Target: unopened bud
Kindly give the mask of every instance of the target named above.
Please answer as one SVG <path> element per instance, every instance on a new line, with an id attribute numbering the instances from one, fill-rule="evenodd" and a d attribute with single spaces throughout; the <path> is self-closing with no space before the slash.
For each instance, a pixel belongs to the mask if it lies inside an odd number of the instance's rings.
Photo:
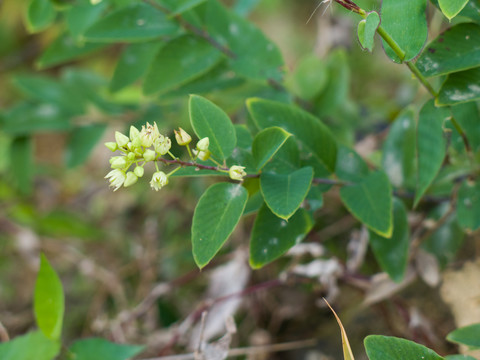
<path id="1" fill-rule="evenodd" d="M 197 145 L 196 146 L 197 149 L 204 152 L 208 151 L 209 145 L 209 139 L 210 138 L 206 137 L 198 141 Z"/>
<path id="2" fill-rule="evenodd" d="M 229 172 L 229 177 L 234 180 L 243 180 L 243 177 L 247 175 L 245 171 L 244 172 L 245 167 L 241 166 L 233 165 L 235 166 L 230 167 Z"/>
<path id="3" fill-rule="evenodd" d="M 137 155 L 133 152 L 129 152 L 127 155 L 128 160 L 132 161 L 135 160 L 136 156 Z"/>
<path id="4" fill-rule="evenodd" d="M 116 152 L 114 151 L 118 150 L 118 146 L 116 142 L 106 142 L 105 145 L 107 148 L 113 152 Z"/>
<path id="5" fill-rule="evenodd" d="M 144 152 L 143 157 L 148 163 L 148 161 L 152 161 L 156 158 L 156 154 L 155 151 L 151 150 L 152 149 L 148 149 Z"/>
<path id="6" fill-rule="evenodd" d="M 113 157 L 111 163 L 111 168 L 116 169 L 122 169 L 126 168 L 127 164 L 127 160 L 126 160 L 125 156 L 116 156 L 118 157 Z"/>
<path id="7" fill-rule="evenodd" d="M 126 178 L 124 183 L 124 187 L 128 187 L 131 186 L 137 182 L 138 178 L 134 173 L 130 171 L 131 172 L 126 173 Z"/>
<path id="8" fill-rule="evenodd" d="M 199 159 L 203 161 L 207 161 L 210 157 L 211 156 L 211 152 L 208 150 L 204 151 L 200 151 L 193 149 L 194 155 Z"/>
<path id="9" fill-rule="evenodd" d="M 141 166 L 137 166 L 136 168 L 135 166 L 134 173 L 138 178 L 143 177 L 144 173 L 144 168 Z"/>
<path id="10" fill-rule="evenodd" d="M 130 139 L 125 135 L 117 131 L 115 133 L 115 138 L 116 142 L 118 145 L 118 147 L 123 147 L 127 145 L 129 143 Z"/>
<path id="11" fill-rule="evenodd" d="M 184 130 L 181 128 L 178 129 L 180 130 L 174 130 L 177 143 L 181 146 L 185 146 L 189 144 L 190 143 L 192 139 L 190 135 Z"/>

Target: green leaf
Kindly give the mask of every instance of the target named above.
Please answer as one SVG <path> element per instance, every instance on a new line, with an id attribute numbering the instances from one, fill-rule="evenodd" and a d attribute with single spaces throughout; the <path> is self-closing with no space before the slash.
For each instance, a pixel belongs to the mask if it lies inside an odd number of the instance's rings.
<path id="1" fill-rule="evenodd" d="M 446 154 L 446 142 L 443 131 L 443 123 L 450 115 L 448 109 L 435 107 L 433 100 L 429 100 L 423 107 L 420 112 L 417 130 L 417 155 L 418 173 L 417 188 L 415 196 L 414 206 L 416 206 L 435 178 L 440 170 Z"/>
<path id="2" fill-rule="evenodd" d="M 31 0 L 28 6 L 26 19 L 29 32 L 38 32 L 45 29 L 52 24 L 55 19 L 56 13 L 55 9 L 50 0 Z"/>
<path id="3" fill-rule="evenodd" d="M 335 169 L 337 146 L 334 138 L 329 129 L 318 119 L 312 115 L 294 106 L 267 100 L 259 99 L 247 99 L 247 106 L 251 116 L 259 128 L 262 129 L 274 126 L 278 126 L 283 128 L 290 133 L 294 135 L 299 142 L 303 147 L 304 151 L 311 153 L 313 158 L 331 172 Z"/>
<path id="4" fill-rule="evenodd" d="M 405 57 L 401 59 L 397 56 L 391 47 L 384 41 L 383 42 L 386 54 L 395 62 L 409 61 L 415 58 L 421 51 L 427 39 L 428 34 L 428 30 L 426 18 L 426 6 L 427 0 L 410 0 L 406 1 L 390 0 L 383 0 L 381 13 L 382 27 L 394 40 L 405 53 Z"/>
<path id="5" fill-rule="evenodd" d="M 280 257 L 292 247 L 303 240 L 313 225 L 312 220 L 307 211 L 300 209 L 287 221 L 280 218 L 273 214 L 265 204 L 260 208 L 252 230 L 250 244 L 250 264 L 252 268 L 258 269 Z"/>
<path id="6" fill-rule="evenodd" d="M 19 336 L 7 342 L 0 343 L 0 359 L 5 360 L 52 360 L 60 353 L 61 343 L 58 341 L 54 341 L 48 338 L 40 331 L 34 331 L 22 336 Z"/>
<path id="7" fill-rule="evenodd" d="M 207 0 L 160 0 L 159 2 L 170 10 L 171 13 L 168 15 L 171 17 L 175 17 L 173 16 L 179 15 L 205 2 Z"/>
<path id="8" fill-rule="evenodd" d="M 480 348 L 480 323 L 479 323 L 459 328 L 451 332 L 447 336 L 447 340 L 455 343 L 465 345 L 472 349 L 476 349 Z"/>
<path id="9" fill-rule="evenodd" d="M 31 138 L 26 136 L 18 137 L 13 140 L 10 145 L 10 171 L 16 185 L 22 194 L 30 194 L 32 189 L 33 169 L 34 166 L 33 161 L 33 146 Z"/>
<path id="10" fill-rule="evenodd" d="M 163 45 L 163 44 L 157 41 L 152 42 L 148 42 L 129 44 L 124 50 L 116 66 L 110 85 L 110 91 L 115 92 L 133 83 L 144 75 L 152 62 L 155 56 L 159 51 Z"/>
<path id="11" fill-rule="evenodd" d="M 443 360 L 443 358 L 430 349 L 424 346 L 408 340 L 394 337 L 375 335 L 370 335 L 365 338 L 364 343 L 369 360 L 404 360 L 411 359 L 434 360 Z"/>
<path id="12" fill-rule="evenodd" d="M 383 146 L 382 159 L 382 167 L 393 186 L 401 188 L 405 187 L 409 189 L 414 189 L 416 185 L 416 156 L 415 152 L 416 144 L 416 129 L 415 114 L 412 108 L 407 108 L 399 114 L 391 126 L 387 137 Z"/>
<path id="13" fill-rule="evenodd" d="M 466 230 L 474 231 L 480 228 L 480 183 L 475 181 L 465 180 L 458 191 L 457 212 L 457 219 L 460 226 Z"/>
<path id="14" fill-rule="evenodd" d="M 367 163 L 353 150 L 346 147 L 342 145 L 339 145 L 337 155 L 336 168 L 335 173 L 337 177 L 341 180 L 353 182 L 359 182 L 363 180 L 369 173 L 369 169 Z"/>
<path id="15" fill-rule="evenodd" d="M 142 2 L 137 2 L 128 5 L 109 14 L 98 21 L 87 30 L 84 36 L 87 41 L 98 42 L 128 42 L 143 41 L 161 37 L 178 35 L 181 31 L 177 23 L 167 18 L 166 14 L 154 7 Z"/>
<path id="16" fill-rule="evenodd" d="M 189 111 L 191 124 L 195 132 L 199 139 L 208 137 L 210 141 L 209 149 L 213 156 L 218 160 L 223 160 L 227 158 L 232 154 L 237 142 L 235 129 L 228 115 L 220 108 L 209 100 L 197 95 L 191 95 L 189 102 Z"/>
<path id="17" fill-rule="evenodd" d="M 240 219 L 246 206 L 248 195 L 246 190 L 239 184 L 221 183 L 210 186 L 201 197 L 195 209 L 192 225 L 192 237 L 193 255 L 197 265 L 200 269 L 207 265 L 224 244 L 233 231 Z"/>
<path id="18" fill-rule="evenodd" d="M 476 359 L 470 356 L 464 355 L 448 355 L 444 357 L 446 358 L 444 359 L 449 360 L 476 360 Z"/>
<path id="19" fill-rule="evenodd" d="M 375 256 L 382 269 L 388 274 L 393 281 L 400 283 L 403 279 L 407 268 L 409 243 L 409 228 L 407 216 L 407 212 L 403 203 L 399 199 L 394 199 L 393 206 L 393 232 L 390 238 L 383 237 L 371 231 L 369 241 Z"/>
<path id="20" fill-rule="evenodd" d="M 61 35 L 54 41 L 50 45 L 41 56 L 37 62 L 38 67 L 45 68 L 57 65 L 69 61 L 83 57 L 92 53 L 105 47 L 105 44 L 79 43 L 70 35 L 66 33 Z"/>
<path id="21" fill-rule="evenodd" d="M 91 2 L 87 2 L 73 6 L 66 11 L 66 21 L 69 31 L 73 38 L 78 39 L 82 37 L 86 30 L 98 20 L 102 15 L 108 6 L 108 2 L 104 1 L 97 4 L 92 4 Z"/>
<path id="22" fill-rule="evenodd" d="M 442 75 L 460 71 L 466 70 L 480 66 L 480 25 L 472 23 L 461 23 L 446 30 L 427 46 L 417 61 L 416 64 L 423 75 L 428 77 Z"/>
<path id="23" fill-rule="evenodd" d="M 477 125 L 480 124 L 480 112 L 478 106 L 475 102 L 470 102 L 451 107 L 452 115 L 463 130 L 468 140 L 473 152 L 476 153 L 480 148 L 480 127 Z M 464 146 L 462 140 L 462 144 L 464 148 Z"/>
<path id="24" fill-rule="evenodd" d="M 446 80 L 443 84 L 436 102 L 440 105 L 453 105 L 467 102 L 480 100 L 480 86 L 476 85 L 480 83 L 480 67 L 479 67 L 465 71 L 449 74 Z"/>
<path id="25" fill-rule="evenodd" d="M 62 284 L 58 276 L 55 271 L 51 266 L 45 256 L 42 253 L 40 261 L 40 267 L 35 285 L 34 300 L 34 310 L 36 321 L 38 326 L 45 336 L 53 340 L 59 340 L 61 336 L 65 304 Z"/>
<path id="26" fill-rule="evenodd" d="M 94 124 L 75 128 L 72 133 L 67 146 L 66 155 L 66 165 L 71 168 L 83 164 L 88 158 L 93 149 L 101 139 L 107 126 L 103 124 Z"/>
<path id="27" fill-rule="evenodd" d="M 446 17 L 450 20 L 459 14 L 463 9 L 469 1 L 470 0 L 439 0 L 439 5 L 441 10 Z"/>
<path id="28" fill-rule="evenodd" d="M 120 344 L 113 343 L 101 338 L 91 338 L 89 339 L 84 339 L 74 342 L 69 349 L 69 359 L 74 360 L 126 360 L 131 358 L 143 351 L 144 346 Z"/>
<path id="29" fill-rule="evenodd" d="M 377 29 L 380 24 L 380 17 L 378 13 L 373 11 L 367 14 L 367 18 L 359 23 L 357 32 L 360 44 L 361 44 L 362 48 L 366 49 L 370 52 L 372 52 L 374 47 L 374 37 L 376 33 Z"/>
<path id="30" fill-rule="evenodd" d="M 281 128 L 277 127 L 271 127 L 263 130 L 258 133 L 253 141 L 252 148 L 252 153 L 256 163 L 257 170 L 261 170 L 266 163 L 271 160 L 271 159 L 283 145 L 287 139 L 292 135 Z"/>
<path id="31" fill-rule="evenodd" d="M 261 191 L 268 206 L 274 214 L 283 219 L 288 220 L 298 209 L 309 192 L 313 177 L 313 169 L 310 167 L 306 167 L 289 174 L 262 173 L 260 176 Z"/>
<path id="32" fill-rule="evenodd" d="M 282 71 L 280 70 L 284 65 L 281 53 L 276 45 L 271 41 L 257 28 L 249 21 L 238 15 L 226 9 L 216 0 L 209 0 L 206 4 L 204 23 L 207 31 L 212 37 L 227 48 L 232 51 L 234 55 L 228 59 L 232 69 L 238 74 L 255 80 L 262 79 L 274 79 L 281 82 L 282 76 Z"/>
<path id="33" fill-rule="evenodd" d="M 392 201 L 392 192 L 390 184 L 386 175 L 383 171 L 377 171 L 367 176 L 360 183 L 343 187 L 340 191 L 341 198 L 344 204 L 355 217 L 373 231 L 382 236 L 390 238 L 393 230 Z"/>
<path id="34" fill-rule="evenodd" d="M 310 55 L 301 59 L 291 75 L 287 78 L 286 83 L 287 87 L 296 95 L 304 99 L 311 100 L 321 93 L 327 84 L 328 78 L 328 70 L 325 63 L 315 55 Z"/>
<path id="35" fill-rule="evenodd" d="M 198 37 L 188 35 L 174 39 L 162 48 L 155 57 L 146 76 L 143 89 L 144 93 L 148 95 L 157 92 L 164 92 L 176 88 L 197 78 L 211 69 L 221 60 L 223 56 L 217 49 L 213 47 L 205 40 Z"/>

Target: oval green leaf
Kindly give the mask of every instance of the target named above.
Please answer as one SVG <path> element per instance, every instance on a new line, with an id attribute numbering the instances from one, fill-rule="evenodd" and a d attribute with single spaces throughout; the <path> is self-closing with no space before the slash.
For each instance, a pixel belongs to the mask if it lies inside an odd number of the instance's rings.
<path id="1" fill-rule="evenodd" d="M 427 0 L 410 0 L 406 1 L 392 0 L 383 0 L 382 5 L 381 16 L 382 26 L 385 30 L 405 53 L 404 59 L 400 59 L 389 45 L 384 40 L 383 43 L 386 54 L 395 62 L 409 61 L 415 58 L 421 51 L 427 39 L 428 34 L 428 30 L 426 18 L 426 10 Z"/>
<path id="2" fill-rule="evenodd" d="M 41 254 L 40 267 L 35 285 L 34 300 L 34 311 L 37 324 L 40 329 L 47 338 L 54 340 L 60 340 L 63 322 L 64 308 L 65 307 L 63 289 L 61 282 L 55 271 L 51 266 L 45 256 Z"/>
<path id="3" fill-rule="evenodd" d="M 264 204 L 260 209 L 256 218 L 252 231 L 250 243 L 250 264 L 252 268 L 260 268 L 280 257 L 296 244 L 302 241 L 311 229 L 313 225 L 311 217 L 304 209 L 300 209 L 287 221 L 278 217 L 270 211 L 270 209 Z"/>
<path id="4" fill-rule="evenodd" d="M 359 41 L 362 47 L 372 53 L 374 46 L 374 38 L 377 29 L 380 24 L 380 17 L 378 13 L 374 11 L 368 14 L 366 19 L 361 21 L 358 25 L 357 33 Z"/>
<path id="5" fill-rule="evenodd" d="M 447 340 L 459 344 L 465 345 L 471 348 L 480 348 L 480 323 L 479 323 L 459 328 L 451 332 L 447 336 Z"/>
<path id="6" fill-rule="evenodd" d="M 480 25 L 472 23 L 461 23 L 446 30 L 427 46 L 417 61 L 416 64 L 423 75 L 428 77 L 442 75 L 460 71 L 466 70 L 480 66 Z"/>
<path id="7" fill-rule="evenodd" d="M 459 14 L 463 9 L 469 1 L 470 0 L 438 0 L 440 8 L 444 15 L 450 20 Z"/>
<path id="8" fill-rule="evenodd" d="M 307 195 L 310 189 L 313 177 L 313 169 L 310 167 L 306 167 L 289 174 L 261 173 L 260 180 L 261 190 L 266 203 L 274 214 L 283 219 L 288 220 L 297 210 Z"/>
<path id="9" fill-rule="evenodd" d="M 370 335 L 365 338 L 364 343 L 369 360 L 401 360 L 413 359 L 430 360 L 443 360 L 443 358 L 430 349 L 424 346 L 408 340 L 394 337 L 377 335 Z"/>
<path id="10" fill-rule="evenodd" d="M 322 165 L 332 173 L 335 167 L 337 147 L 335 139 L 329 129 L 318 119 L 312 115 L 294 106 L 263 99 L 248 99 L 247 104 L 248 110 L 259 128 L 262 129 L 274 126 L 279 126 L 295 136 L 297 140 L 301 143 L 305 151 L 311 153 L 313 157 Z"/>
<path id="11" fill-rule="evenodd" d="M 476 84 L 480 84 L 480 67 L 479 67 L 465 71 L 449 74 L 440 91 L 437 100 L 437 105 L 452 105 L 480 100 L 480 86 Z"/>
<path id="12" fill-rule="evenodd" d="M 474 231 L 480 228 L 480 183 L 467 180 L 461 186 L 458 192 L 457 209 L 457 220 L 459 225 L 466 230 Z"/>
<path id="13" fill-rule="evenodd" d="M 71 134 L 67 147 L 66 154 L 65 154 L 67 166 L 71 168 L 80 165 L 86 161 L 94 148 L 100 140 L 104 133 L 107 125 L 101 124 L 95 124 L 75 128 Z"/>
<path id="14" fill-rule="evenodd" d="M 30 32 L 37 32 L 42 30 L 48 27 L 55 20 L 56 12 L 54 6 L 50 0 L 31 0 L 28 6 L 26 19 L 27 27 Z"/>
<path id="15" fill-rule="evenodd" d="M 407 267 L 408 259 L 409 239 L 409 229 L 406 209 L 403 203 L 398 199 L 394 199 L 393 218 L 393 232 L 390 238 L 383 237 L 371 231 L 369 241 L 375 256 L 382 269 L 388 274 L 393 281 L 400 282 L 403 280 Z"/>
<path id="16" fill-rule="evenodd" d="M 367 164 L 354 150 L 342 145 L 339 145 L 337 154 L 337 158 L 335 174 L 341 180 L 349 182 L 359 182 L 363 180 L 369 173 L 369 169 Z"/>
<path id="17" fill-rule="evenodd" d="M 246 190 L 240 184 L 218 183 L 207 189 L 200 199 L 195 209 L 192 225 L 192 240 L 193 254 L 196 264 L 200 269 L 207 265 L 224 244 L 233 231 L 240 219 L 247 203 L 248 195 Z"/>
<path id="18" fill-rule="evenodd" d="M 143 88 L 144 93 L 148 95 L 158 92 L 164 92 L 171 90 L 187 83 L 195 79 L 209 71 L 221 60 L 223 56 L 220 51 L 213 47 L 205 40 L 201 38 L 187 35 L 175 39 L 166 44 L 155 56 L 145 77 Z"/>
<path id="19" fill-rule="evenodd" d="M 343 202 L 353 216 L 363 223 L 373 231 L 382 236 L 387 238 L 391 237 L 393 229 L 393 218 L 392 214 L 393 206 L 392 190 L 387 175 L 382 171 L 378 171 L 369 175 L 357 184 L 345 186 L 340 190 L 340 195 Z"/>
<path id="20" fill-rule="evenodd" d="M 74 360 L 126 360 L 131 358 L 140 353 L 144 348 L 143 346 L 122 344 L 118 344 L 99 338 L 92 338 L 75 341 L 69 348 L 69 359 Z"/>
<path id="21" fill-rule="evenodd" d="M 422 108 L 419 115 L 419 119 L 417 129 L 417 167 L 418 171 L 417 188 L 415 196 L 414 206 L 416 206 L 435 178 L 440 170 L 446 154 L 446 141 L 444 136 L 443 127 L 444 122 L 450 115 L 449 109 L 435 107 L 433 100 L 429 100 Z"/>
<path id="22" fill-rule="evenodd" d="M 253 141 L 252 148 L 252 153 L 256 163 L 257 170 L 261 170 L 266 163 L 273 157 L 291 135 L 291 134 L 279 127 L 272 127 L 263 130 L 258 133 Z"/>
<path id="23" fill-rule="evenodd" d="M 229 157 L 232 153 L 236 145 L 237 140 L 235 128 L 227 114 L 219 107 L 207 99 L 197 95 L 191 95 L 189 102 L 189 113 L 192 126 L 199 139 L 208 137 L 210 142 L 209 149 L 213 156 L 218 160 L 223 160 Z"/>
<path id="24" fill-rule="evenodd" d="M 87 41 L 98 42 L 126 42 L 143 41 L 152 39 L 163 36 L 171 36 L 178 35 L 180 31 L 179 25 L 175 22 L 169 19 L 165 13 L 143 2 L 136 2 L 115 11 L 109 14 L 92 25 L 86 32 L 84 36 Z"/>
<path id="25" fill-rule="evenodd" d="M 48 338 L 40 331 L 34 331 L 22 336 L 18 336 L 8 342 L 0 343 L 0 359 L 5 360 L 53 360 L 60 352 L 61 344 L 59 341 L 55 341 Z"/>

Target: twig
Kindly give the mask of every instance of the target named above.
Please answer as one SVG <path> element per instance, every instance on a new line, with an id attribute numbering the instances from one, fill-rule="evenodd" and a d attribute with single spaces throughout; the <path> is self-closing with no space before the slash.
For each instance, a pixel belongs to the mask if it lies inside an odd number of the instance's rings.
<path id="1" fill-rule="evenodd" d="M 6 342 L 10 340 L 10 338 L 7 330 L 3 325 L 1 321 L 0 322 L 0 342 Z"/>
<path id="2" fill-rule="evenodd" d="M 206 322 L 206 319 L 208 312 L 203 310 L 201 318 L 200 331 L 197 347 L 194 353 L 194 358 L 197 359 L 203 359 L 202 350 L 202 344 L 204 340 L 204 334 Z"/>
<path id="3" fill-rule="evenodd" d="M 238 348 L 231 349 L 227 352 L 229 357 L 250 355 L 260 353 L 267 353 L 287 351 L 292 350 L 306 348 L 315 346 L 317 343 L 317 339 L 309 339 L 307 340 L 295 341 L 291 342 L 257 346 Z M 195 353 L 190 353 L 186 354 L 159 357 L 144 359 L 142 360 L 188 360 L 195 359 Z"/>

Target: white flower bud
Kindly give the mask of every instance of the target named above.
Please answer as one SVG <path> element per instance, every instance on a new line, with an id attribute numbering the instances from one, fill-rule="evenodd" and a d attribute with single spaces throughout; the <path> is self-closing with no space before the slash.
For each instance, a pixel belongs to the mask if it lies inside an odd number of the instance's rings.
<path id="1" fill-rule="evenodd" d="M 175 136 L 177 142 L 180 146 L 184 146 L 188 145 L 191 141 L 192 139 L 190 135 L 184 130 L 181 128 L 178 129 L 180 130 L 174 130 Z"/>
<path id="2" fill-rule="evenodd" d="M 167 137 L 160 135 L 160 137 L 155 140 L 154 144 L 154 148 L 157 153 L 161 155 L 165 155 L 170 150 L 171 146 L 171 140 Z"/>
<path id="3" fill-rule="evenodd" d="M 116 152 L 114 151 L 118 150 L 118 146 L 116 142 L 106 142 L 105 145 L 107 148 L 113 152 Z"/>
<path id="4" fill-rule="evenodd" d="M 126 178 L 124 183 L 124 187 L 128 187 L 131 186 L 137 182 L 138 178 L 134 173 L 130 171 L 131 172 L 126 173 Z"/>
<path id="5" fill-rule="evenodd" d="M 111 171 L 104 177 L 109 180 L 110 184 L 110 187 L 114 187 L 114 191 L 118 190 L 123 184 L 125 182 L 126 178 L 125 172 L 121 170 L 117 169 Z"/>
<path id="6" fill-rule="evenodd" d="M 118 157 L 113 157 L 111 163 L 111 168 L 116 169 L 125 169 L 127 166 L 127 161 L 125 156 L 116 156 Z"/>
<path id="7" fill-rule="evenodd" d="M 116 142 L 118 145 L 118 147 L 123 147 L 127 145 L 129 143 L 130 139 L 125 135 L 117 131 L 115 133 L 115 138 Z"/>
<path id="8" fill-rule="evenodd" d="M 150 183 L 152 189 L 156 191 L 160 190 L 163 187 L 168 184 L 168 178 L 166 174 L 162 171 L 158 171 L 153 174 L 152 179 Z"/>
<path id="9" fill-rule="evenodd" d="M 144 173 L 144 168 L 141 166 L 137 166 L 136 168 L 135 166 L 134 173 L 138 178 L 143 177 Z"/>
<path id="10" fill-rule="evenodd" d="M 197 149 L 204 152 L 208 151 L 209 145 L 209 139 L 210 138 L 206 137 L 198 141 L 197 145 L 196 146 Z"/>
<path id="11" fill-rule="evenodd" d="M 152 126 L 147 122 L 146 126 L 143 126 L 139 136 L 141 143 L 141 145 L 145 147 L 149 147 L 153 145 L 154 141 L 161 135 L 159 132 L 157 125 L 155 122 Z"/>
<path id="12" fill-rule="evenodd" d="M 128 160 L 132 161 L 135 160 L 136 156 L 137 155 L 133 152 L 129 152 L 127 155 Z"/>
<path id="13" fill-rule="evenodd" d="M 208 150 L 204 151 L 200 151 L 193 149 L 193 152 L 195 156 L 199 159 L 203 161 L 207 161 L 210 157 L 211 156 L 211 152 Z"/>
<path id="14" fill-rule="evenodd" d="M 144 152 L 143 157 L 148 163 L 148 161 L 152 161 L 156 158 L 156 154 L 155 151 L 151 150 L 152 149 L 148 149 Z"/>
<path id="15" fill-rule="evenodd" d="M 235 166 L 230 167 L 229 172 L 229 177 L 234 180 L 243 180 L 243 177 L 247 175 L 245 171 L 244 172 L 245 167 L 241 166 L 233 165 Z"/>

